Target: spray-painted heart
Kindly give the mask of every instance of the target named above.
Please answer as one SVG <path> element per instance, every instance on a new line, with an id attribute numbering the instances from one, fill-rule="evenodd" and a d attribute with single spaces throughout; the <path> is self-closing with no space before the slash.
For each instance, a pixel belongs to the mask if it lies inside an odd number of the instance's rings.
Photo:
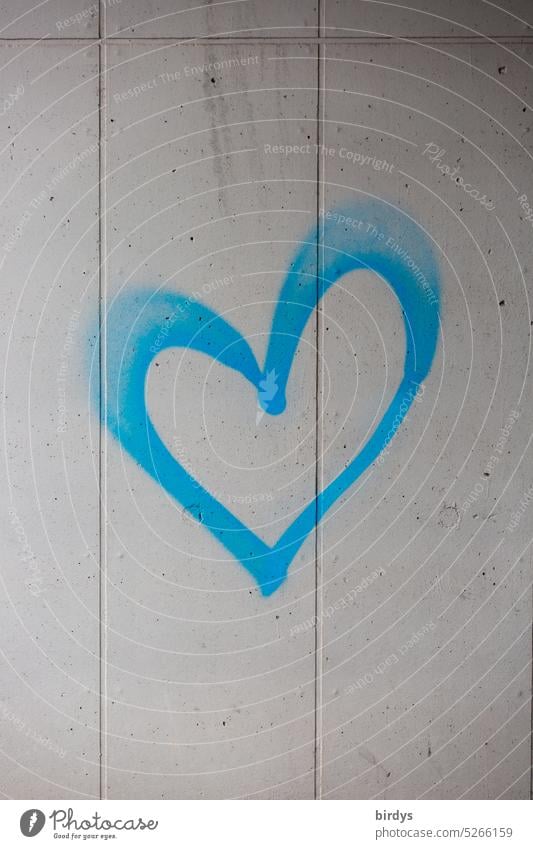
<path id="1" fill-rule="evenodd" d="M 300 547 L 325 513 L 383 451 L 397 431 L 416 395 L 417 389 L 430 370 L 437 343 L 439 324 L 439 288 L 437 267 L 428 235 L 411 218 L 386 202 L 371 201 L 321 215 L 319 226 L 303 241 L 287 273 L 274 313 L 265 363 L 262 370 L 246 340 L 232 325 L 201 303 L 167 291 L 128 290 L 109 306 L 106 317 L 106 389 L 101 417 L 113 435 L 150 476 L 216 537 L 235 558 L 253 575 L 264 595 L 270 595 L 284 582 L 290 564 Z M 406 349 L 403 376 L 389 407 L 361 450 L 330 484 L 312 499 L 271 548 L 194 479 L 165 446 L 153 424 L 146 405 L 146 379 L 152 359 L 165 348 L 178 347 L 199 350 L 239 373 L 257 389 L 259 401 L 266 413 L 278 416 L 286 407 L 285 391 L 297 346 L 309 316 L 327 290 L 349 271 L 371 269 L 387 282 L 397 296 L 404 318 Z M 275 372 L 278 391 L 269 392 L 269 379 Z M 94 400 L 100 402 L 97 375 L 93 385 Z M 317 255 L 321 264 L 317 275 Z"/>

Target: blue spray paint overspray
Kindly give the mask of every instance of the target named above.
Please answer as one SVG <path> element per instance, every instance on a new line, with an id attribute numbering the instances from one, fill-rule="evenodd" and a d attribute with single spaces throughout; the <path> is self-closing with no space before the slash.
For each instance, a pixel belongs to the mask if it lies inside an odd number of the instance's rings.
<path id="1" fill-rule="evenodd" d="M 103 394 L 102 417 L 104 424 L 135 461 L 199 522 L 252 574 L 264 595 L 269 596 L 285 581 L 289 566 L 300 547 L 326 512 L 383 451 L 404 419 L 416 395 L 416 391 L 430 371 L 437 344 L 439 328 L 439 281 L 437 265 L 429 238 L 408 215 L 388 203 L 373 200 L 322 214 L 319 224 L 300 245 L 286 275 L 274 313 L 264 367 L 260 367 L 248 343 L 237 329 L 202 303 L 168 291 L 135 288 L 119 295 L 108 307 L 106 317 L 106 390 Z M 146 380 L 151 362 L 164 348 L 179 347 L 199 351 L 241 374 L 256 388 L 259 400 L 268 415 L 281 415 L 286 408 L 286 388 L 297 347 L 308 319 L 324 294 L 347 273 L 364 269 L 374 271 L 394 291 L 403 314 L 406 344 L 403 376 L 393 398 L 368 440 L 344 470 L 308 503 L 271 548 L 187 472 L 162 441 L 153 424 L 146 405 Z M 100 405 L 98 374 L 92 371 L 92 392 L 95 405 Z M 263 389 L 271 374 L 276 373 L 277 391 L 272 397 Z M 317 275 L 317 253 L 323 259 Z"/>

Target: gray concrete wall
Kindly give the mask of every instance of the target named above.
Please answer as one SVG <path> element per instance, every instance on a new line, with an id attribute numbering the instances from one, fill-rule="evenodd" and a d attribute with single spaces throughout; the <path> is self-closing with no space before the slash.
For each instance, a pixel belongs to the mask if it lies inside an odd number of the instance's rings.
<path id="1" fill-rule="evenodd" d="M 351 0 L 205 3 L 163 0 L 53 0 L 39 5 L 11 0 L 2 5 L 0 118 L 3 410 L 1 734 L 2 794 L 15 798 L 528 798 L 530 793 L 531 593 L 531 248 L 533 193 L 531 141 L 531 7 L 527 1 L 416 0 L 412 5 Z M 208 357 L 192 345 L 165 347 L 169 335 L 191 325 L 190 306 L 199 301 L 242 333 L 262 369 L 281 285 L 291 267 L 306 287 L 328 286 L 330 240 L 368 261 L 354 222 L 327 229 L 318 211 L 359 210 L 370 201 L 402 223 L 375 236 L 395 239 L 398 274 L 431 244 L 440 282 L 439 334 L 435 355 L 418 396 L 388 444 L 339 495 L 319 524 L 307 526 L 283 581 L 264 590 L 252 576 L 262 544 L 274 548 L 286 529 L 344 471 L 376 431 L 402 380 L 407 344 L 401 305 L 376 264 L 346 273 L 324 294 L 298 339 L 282 414 L 273 416 L 281 375 L 262 373 L 263 384 L 224 363 L 232 343 Z M 114 368 L 134 391 L 143 385 L 132 364 L 149 337 L 141 328 L 162 330 L 146 375 L 145 410 L 173 460 L 155 457 L 155 474 L 134 454 L 147 425 L 123 399 L 113 433 Z M 228 549 L 227 511 L 245 525 L 251 560 Z M 146 313 L 145 304 L 160 292 L 183 297 L 183 314 Z M 286 321 L 278 361 L 282 371 L 295 331 Z M 310 245 L 305 267 L 290 266 L 306 242 Z"/>

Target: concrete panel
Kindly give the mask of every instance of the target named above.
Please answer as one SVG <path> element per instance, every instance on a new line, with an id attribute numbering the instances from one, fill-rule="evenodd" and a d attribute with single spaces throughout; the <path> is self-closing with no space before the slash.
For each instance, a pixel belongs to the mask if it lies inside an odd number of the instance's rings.
<path id="1" fill-rule="evenodd" d="M 274 307 L 293 255 L 316 222 L 316 157 L 282 155 L 279 146 L 309 145 L 316 128 L 317 93 L 308 72 L 317 65 L 314 46 L 204 45 L 173 47 L 144 42 L 142 46 L 114 45 L 107 49 L 106 267 L 107 357 L 109 374 L 122 355 L 116 336 L 131 327 L 133 349 L 141 350 L 148 337 L 137 329 L 149 309 L 161 331 L 146 382 L 146 405 L 154 425 L 174 459 L 168 480 L 161 461 L 151 479 L 133 458 L 124 405 L 117 440 L 109 436 L 106 449 L 106 566 L 107 581 L 106 786 L 111 797 L 312 797 L 314 790 L 314 632 L 291 636 L 291 624 L 314 614 L 315 565 L 313 532 L 305 540 L 283 585 L 261 590 L 248 569 L 222 545 L 199 485 L 270 546 L 313 497 L 315 481 L 315 324 L 311 320 L 299 344 L 287 390 L 288 407 L 284 416 L 274 417 L 259 410 L 257 389 L 225 365 L 223 347 L 208 358 L 192 348 L 165 348 L 167 336 L 185 325 L 191 301 L 205 304 L 242 332 L 260 363 L 264 360 Z M 187 298 L 184 311 L 158 310 L 156 295 L 146 308 L 146 292 Z M 172 480 L 183 474 L 195 481 L 190 499 L 172 490 Z M 315 287 L 315 247 L 305 281 Z M 211 62 L 221 63 L 220 71 L 197 70 Z M 289 54 L 298 57 L 287 64 L 276 60 Z"/>
<path id="2" fill-rule="evenodd" d="M 43 3 L 36 3 L 31 0 L 4 0 L 0 5 L 0 17 L 1 23 L 0 38 L 75 38 L 98 37 L 98 12 L 99 4 L 93 0 L 49 0 Z"/>
<path id="3" fill-rule="evenodd" d="M 302 0 L 298 3 L 285 3 L 280 0 L 267 3 L 256 0 L 228 0 L 214 3 L 195 0 L 181 0 L 177 3 L 170 0 L 131 0 L 131 2 L 116 2 L 107 6 L 103 11 L 104 32 L 113 37 L 240 37 L 247 36 L 262 37 L 266 36 L 284 38 L 291 36 L 317 36 L 318 18 L 317 4 L 310 0 Z"/>
<path id="4" fill-rule="evenodd" d="M 324 34 L 331 37 L 392 36 L 407 39 L 429 38 L 448 39 L 452 38 L 467 39 L 482 37 L 491 40 L 494 36 L 531 36 L 532 12 L 529 0 L 508 0 L 504 3 L 487 3 L 482 0 L 471 0 L 467 3 L 456 0 L 417 0 L 407 3 L 396 0 L 385 2 L 378 0 L 328 0 L 323 9 Z"/>
<path id="5" fill-rule="evenodd" d="M 405 214 L 405 224 L 375 233 L 393 273 L 404 273 L 414 259 L 436 287 L 428 258 L 417 260 L 425 242 L 430 239 L 440 271 L 440 337 L 433 365 L 401 426 L 386 448 L 318 529 L 322 584 L 318 599 L 322 678 L 319 726 L 322 730 L 319 784 L 325 798 L 527 798 L 529 793 L 530 569 L 528 522 L 508 525 L 529 483 L 531 401 L 529 394 L 530 313 L 524 264 L 530 232 L 518 199 L 522 193 L 532 194 L 530 156 L 522 143 L 527 126 L 522 104 L 528 93 L 522 68 L 532 60 L 530 48 L 520 48 L 510 58 L 501 47 L 487 45 L 434 52 L 431 47 L 399 45 L 363 47 L 327 46 L 322 130 L 324 146 L 321 206 L 358 208 L 371 197 L 386 206 L 385 222 L 396 207 Z M 320 480 L 323 487 L 352 458 L 384 415 L 402 377 L 405 342 L 400 305 L 382 279 L 370 270 L 346 276 L 340 289 L 324 297 L 319 325 L 324 367 L 321 371 Z M 411 217 L 421 226 L 417 239 L 410 238 Z M 497 69 L 506 63 L 505 84 Z"/>
<path id="6" fill-rule="evenodd" d="M 25 44 L 4 43 L 1 50 L 4 91 L 18 94 L 4 114 L 0 130 L 0 163 L 3 187 L 1 208 L 3 303 L 2 349 L 4 414 L 3 425 L 3 480 L 0 509 L 2 545 L 2 655 L 0 660 L 2 703 L 2 792 L 11 797 L 53 798 L 99 796 L 99 637 L 98 582 L 99 519 L 97 475 L 98 426 L 92 430 L 81 329 L 84 318 L 98 316 L 98 53 L 94 47 L 71 56 L 68 47 L 47 44 L 27 52 Z"/>

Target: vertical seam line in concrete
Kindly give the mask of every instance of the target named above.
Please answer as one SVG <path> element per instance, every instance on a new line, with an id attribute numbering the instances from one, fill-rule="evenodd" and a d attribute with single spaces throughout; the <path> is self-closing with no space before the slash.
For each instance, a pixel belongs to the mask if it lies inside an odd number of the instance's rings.
<path id="1" fill-rule="evenodd" d="M 327 47 L 327 42 L 323 43 L 319 60 L 320 88 L 321 92 L 320 103 L 320 137 L 319 166 L 320 180 L 319 189 L 320 201 L 319 205 L 320 257 L 319 279 L 321 288 L 321 296 L 324 291 L 325 248 L 324 243 L 324 220 L 320 216 L 321 205 L 325 203 L 325 172 L 326 160 L 323 155 L 322 148 L 326 134 L 325 114 L 326 104 L 326 91 L 325 78 Z M 318 662 L 319 666 L 319 708 L 318 712 L 319 748 L 319 798 L 322 798 L 323 732 L 323 656 L 324 634 L 323 612 L 324 608 L 323 597 L 323 543 L 324 539 L 322 525 L 317 528 L 318 566 L 319 586 L 318 584 L 319 642 Z M 322 297 L 320 301 L 319 346 L 319 386 L 320 390 L 319 445 L 319 477 L 320 499 L 324 488 L 323 470 L 324 442 L 323 410 L 322 404 L 324 381 L 324 366 L 323 355 L 325 338 L 324 333 L 324 322 Z M 323 29 L 325 30 L 325 0 L 323 10 Z"/>
<path id="2" fill-rule="evenodd" d="M 316 299 L 315 322 L 315 343 L 316 347 L 315 360 L 315 512 L 314 547 L 315 576 L 314 611 L 315 628 L 314 639 L 314 798 L 318 799 L 318 779 L 319 763 L 318 750 L 319 746 L 318 737 L 318 710 L 319 688 L 318 684 L 319 666 L 318 659 L 319 651 L 318 628 L 318 588 L 319 584 L 318 545 L 318 479 L 319 429 L 319 295 L 320 291 L 319 274 L 319 230 L 320 182 L 319 151 L 320 139 L 320 45 L 317 45 L 317 118 L 316 135 L 317 153 L 316 176 L 316 260 Z"/>
<path id="3" fill-rule="evenodd" d="M 322 120 L 322 54 L 325 50 L 320 41 L 322 30 L 322 15 L 325 8 L 325 0 L 319 0 L 318 5 L 317 84 L 317 126 L 316 131 L 317 153 L 316 177 L 317 181 L 316 220 L 316 319 L 315 406 L 315 533 L 314 537 L 315 551 L 315 603 L 314 616 L 315 620 L 314 663 L 315 686 L 314 690 L 315 704 L 314 739 L 314 799 L 320 799 L 322 792 L 322 758 L 321 753 L 322 731 L 321 715 L 322 705 L 322 648 L 321 615 L 322 604 L 321 591 L 321 576 L 319 520 L 319 509 L 321 486 L 320 464 L 321 458 L 320 433 L 321 392 L 320 369 L 320 349 L 321 335 L 320 305 L 322 262 L 322 234 L 320 212 L 322 175 L 320 149 L 323 133 Z"/>
<path id="4" fill-rule="evenodd" d="M 316 220 L 316 255 L 315 259 L 316 273 L 315 343 L 315 467 L 315 513 L 314 546 L 315 583 L 314 592 L 314 698 L 313 759 L 313 794 L 315 801 L 318 796 L 318 664 L 318 548 L 317 540 L 318 534 L 318 432 L 319 410 L 319 386 L 318 375 L 319 353 L 318 349 L 319 338 L 319 239 L 320 173 L 318 152 L 320 140 L 320 43 L 317 43 L 317 85 L 316 128 L 315 135 L 317 147 L 316 176 L 316 206 L 315 210 Z M 318 21 L 320 34 L 320 0 L 318 4 Z"/>
<path id="5" fill-rule="evenodd" d="M 530 707 L 530 781 L 529 796 L 530 800 L 533 800 L 533 618 L 532 619 L 531 642 L 531 684 Z M 533 589 L 532 591 L 531 608 L 533 617 Z"/>
<path id="6" fill-rule="evenodd" d="M 104 637 L 103 630 L 104 548 L 103 530 L 105 517 L 103 501 L 103 422 L 102 418 L 103 368 L 104 361 L 102 348 L 104 343 L 102 318 L 103 314 L 102 304 L 103 284 L 103 203 L 102 178 L 104 170 L 103 155 L 103 131 L 102 114 L 104 93 L 103 89 L 104 45 L 102 38 L 102 2 L 100 2 L 98 12 L 98 184 L 98 328 L 99 408 L 98 469 L 99 514 L 98 518 L 99 554 L 98 613 L 99 632 L 98 641 L 99 662 L 98 667 L 98 679 L 99 699 L 98 703 L 99 747 L 98 795 L 101 800 L 104 795 L 104 724 L 103 720 L 104 706 L 103 700 L 104 696 Z"/>

